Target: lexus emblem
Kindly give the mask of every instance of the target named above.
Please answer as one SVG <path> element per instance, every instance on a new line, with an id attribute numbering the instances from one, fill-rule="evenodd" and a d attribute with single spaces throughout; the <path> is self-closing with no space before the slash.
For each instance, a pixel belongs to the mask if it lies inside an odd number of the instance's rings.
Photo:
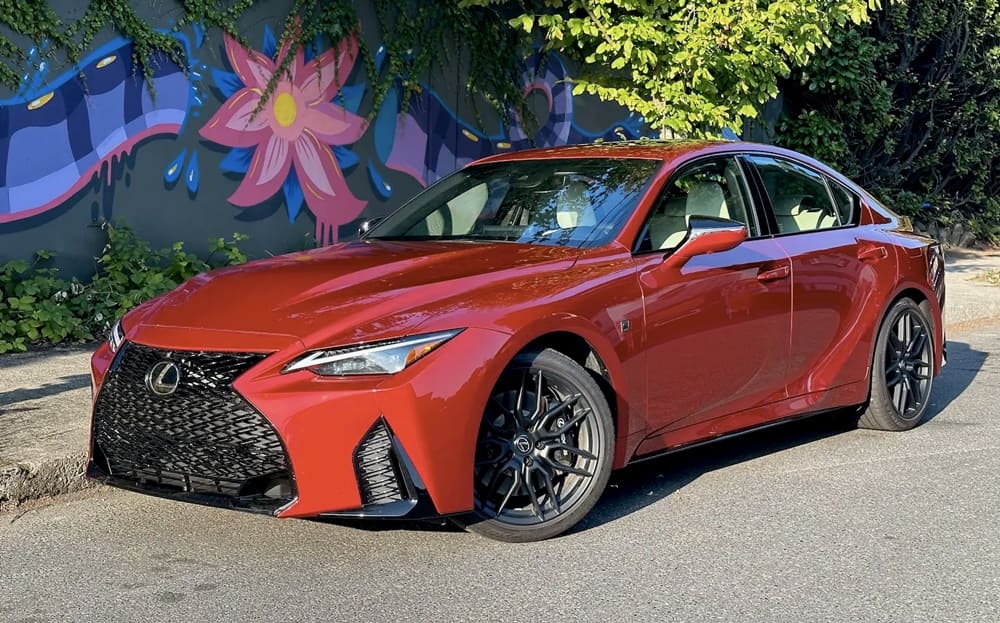
<path id="1" fill-rule="evenodd" d="M 532 445 L 531 441 L 527 437 L 523 435 L 515 439 L 514 444 L 517 451 L 523 454 L 527 454 L 532 449 Z"/>
<path id="2" fill-rule="evenodd" d="M 173 394 L 179 386 L 181 375 L 179 367 L 174 363 L 170 361 L 160 361 L 152 366 L 147 373 L 145 379 L 147 388 L 154 394 L 160 396 L 167 396 Z"/>

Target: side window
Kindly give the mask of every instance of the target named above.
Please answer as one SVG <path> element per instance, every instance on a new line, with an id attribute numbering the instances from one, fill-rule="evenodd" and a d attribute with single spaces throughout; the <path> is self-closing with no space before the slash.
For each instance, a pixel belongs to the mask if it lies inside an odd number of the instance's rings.
<path id="1" fill-rule="evenodd" d="M 686 238 L 688 217 L 701 216 L 731 219 L 745 224 L 751 237 L 758 235 L 755 223 L 749 214 L 752 210 L 746 185 L 735 157 L 724 157 L 700 162 L 683 169 L 670 182 L 657 201 L 648 219 L 637 248 L 639 252 L 674 249 Z"/>
<path id="2" fill-rule="evenodd" d="M 780 234 L 810 231 L 838 227 L 840 223 L 838 212 L 833 206 L 825 180 L 819 173 L 785 160 L 752 155 L 749 159 L 759 172 L 769 197 Z"/>
<path id="3" fill-rule="evenodd" d="M 841 225 L 856 225 L 860 206 L 860 198 L 851 191 L 838 182 L 832 180 L 828 180 L 834 198 Z"/>

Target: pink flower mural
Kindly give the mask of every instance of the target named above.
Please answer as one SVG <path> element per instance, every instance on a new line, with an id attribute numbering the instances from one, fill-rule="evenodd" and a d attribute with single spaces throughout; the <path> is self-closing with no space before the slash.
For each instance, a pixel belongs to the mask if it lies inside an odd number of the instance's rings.
<path id="1" fill-rule="evenodd" d="M 366 120 L 332 102 L 342 86 L 339 82 L 350 74 L 358 53 L 358 44 L 355 38 L 348 38 L 307 62 L 300 48 L 290 66 L 290 75 L 282 76 L 275 90 L 261 107 L 261 99 L 269 81 L 289 52 L 285 45 L 273 56 L 247 49 L 226 35 L 225 48 L 235 75 L 222 72 L 216 75 L 216 82 L 227 99 L 216 113 L 199 131 L 203 138 L 234 149 L 223 163 L 223 169 L 245 173 L 236 191 L 227 199 L 236 206 L 247 207 L 262 203 L 283 189 L 291 221 L 297 216 L 303 202 L 316 218 L 316 239 L 321 245 L 336 242 L 338 226 L 356 219 L 367 203 L 351 194 L 334 150 L 356 142 L 366 130 Z"/>

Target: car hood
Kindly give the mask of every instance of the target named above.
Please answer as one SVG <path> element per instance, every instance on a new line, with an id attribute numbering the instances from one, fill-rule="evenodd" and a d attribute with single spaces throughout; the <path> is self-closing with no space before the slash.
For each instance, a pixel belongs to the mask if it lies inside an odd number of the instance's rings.
<path id="1" fill-rule="evenodd" d="M 199 275 L 139 309 L 127 324 L 126 329 L 143 331 L 161 345 L 177 348 L 210 348 L 200 341 L 217 334 L 250 336 L 255 335 L 283 336 L 301 341 L 306 348 L 322 342 L 377 339 L 384 334 L 405 334 L 429 318 L 419 310 L 438 300 L 453 299 L 457 293 L 476 290 L 489 283 L 510 279 L 527 271 L 562 271 L 571 267 L 580 253 L 580 249 L 510 243 L 381 241 L 361 241 L 274 257 Z M 256 341 L 276 349 L 282 341 Z M 182 331 L 162 331 L 173 327 Z"/>

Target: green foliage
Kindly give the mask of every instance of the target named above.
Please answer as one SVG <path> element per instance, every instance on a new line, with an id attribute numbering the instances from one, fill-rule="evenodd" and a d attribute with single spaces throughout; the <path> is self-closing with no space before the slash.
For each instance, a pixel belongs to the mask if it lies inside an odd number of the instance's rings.
<path id="1" fill-rule="evenodd" d="M 360 35 L 360 24 L 354 0 L 295 0 L 285 20 L 279 44 L 288 51 L 278 71 L 273 74 L 261 102 L 261 108 L 283 78 L 288 75 L 296 52 L 318 43 L 328 45 L 352 36 L 357 37 L 368 79 L 374 90 L 372 114 L 398 79 L 403 84 L 403 109 L 433 67 L 460 57 L 469 62 L 468 89 L 486 97 L 505 120 L 508 108 L 521 106 L 522 98 L 518 83 L 518 62 L 524 55 L 526 37 L 508 26 L 496 9 L 488 6 L 461 8 L 452 0 L 424 0 L 420 2 L 398 2 L 394 0 L 373 0 L 385 49 L 385 65 L 376 68 L 374 56 Z M 0 82 L 15 90 L 22 76 L 19 70 L 28 60 L 25 43 L 45 51 L 46 62 L 65 60 L 73 65 L 91 49 L 98 33 L 112 32 L 134 41 L 135 68 L 144 73 L 151 72 L 154 52 L 164 52 L 182 68 L 186 68 L 185 50 L 178 40 L 139 17 L 132 0 L 88 0 L 78 20 L 64 24 L 45 0 L 0 0 Z M 177 16 L 174 31 L 194 23 L 217 28 L 246 45 L 237 22 L 248 9 L 264 0 L 169 0 L 160 4 L 163 13 Z M 14 40 L 4 37 L 4 28 L 14 36 Z M 318 70 L 338 72 L 337 66 Z"/>
<path id="2" fill-rule="evenodd" d="M 833 46 L 819 53 L 809 65 L 793 75 L 782 87 L 786 114 L 777 127 L 777 141 L 835 165 L 900 212 L 925 225 L 935 222 L 946 226 L 961 221 L 982 240 L 997 240 L 1000 235 L 1000 92 L 1000 3 L 996 0 L 913 0 L 887 6 L 870 25 L 856 26 L 832 34 Z"/>
<path id="3" fill-rule="evenodd" d="M 88 283 L 60 278 L 57 269 L 48 265 L 55 256 L 47 251 L 37 251 L 33 262 L 14 260 L 0 266 L 0 353 L 26 350 L 29 344 L 92 340 L 107 333 L 114 321 L 134 306 L 176 287 L 189 278 L 213 268 L 243 263 L 248 259 L 237 245 L 248 238 L 243 234 L 234 234 L 231 240 L 220 238 L 210 240 L 208 258 L 202 259 L 183 250 L 183 243 L 178 242 L 166 249 L 155 250 L 126 227 L 107 225 L 108 242 L 97 259 L 97 272 Z"/>
<path id="4" fill-rule="evenodd" d="M 20 67 L 24 67 L 28 60 L 23 41 L 45 52 L 45 62 L 52 63 L 63 59 L 73 64 L 90 51 L 98 34 L 109 30 L 133 41 L 135 66 L 147 74 L 153 69 L 153 54 L 158 51 L 165 53 L 183 68 L 187 66 L 184 57 L 185 51 L 180 41 L 156 28 L 139 16 L 131 0 L 88 0 L 79 19 L 70 23 L 64 23 L 49 6 L 47 0 L 0 0 L 0 25 L 15 35 L 20 41 L 0 38 L 0 82 L 12 89 L 16 89 L 21 79 Z M 234 2 L 223 0 L 174 0 L 182 15 L 175 25 L 177 29 L 194 22 L 200 22 L 209 27 L 216 27 L 237 37 L 236 19 L 255 0 L 241 0 Z"/>
<path id="5" fill-rule="evenodd" d="M 52 343 L 90 339 L 92 334 L 79 321 L 77 314 L 81 308 L 77 297 L 84 288 L 76 280 L 68 282 L 58 277 L 57 270 L 44 265 L 53 257 L 48 251 L 37 251 L 33 263 L 20 260 L 13 261 L 0 266 L 0 348 L 0 353 L 13 350 L 24 351 L 29 343 L 44 341 Z"/>
<path id="6" fill-rule="evenodd" d="M 374 55 L 362 38 L 354 1 L 296 0 L 286 19 L 279 45 L 290 50 L 271 78 L 259 105 L 260 110 L 281 79 L 288 77 L 295 51 L 318 41 L 332 44 L 352 36 L 358 41 L 361 59 L 373 88 L 372 116 L 391 88 L 399 81 L 402 87 L 401 110 L 406 110 L 412 95 L 420 90 L 420 81 L 426 79 L 432 67 L 443 67 L 446 61 L 461 57 L 469 62 L 468 90 L 486 97 L 505 120 L 508 107 L 520 108 L 523 100 L 519 87 L 518 61 L 524 57 L 526 38 L 515 31 L 490 7 L 461 8 L 452 0 L 425 0 L 421 2 L 399 2 L 395 0 L 372 0 L 382 35 L 384 58 L 382 66 L 376 67 Z M 319 71 L 338 71 L 338 67 L 328 68 L 319 67 Z"/>
<path id="7" fill-rule="evenodd" d="M 864 23 L 881 0 L 662 0 L 546 0 L 519 3 L 525 10 L 509 22 L 518 29 L 541 36 L 547 46 L 581 62 L 583 74 L 574 77 L 575 93 L 590 93 L 640 113 L 651 126 L 687 136 L 719 133 L 724 127 L 741 128 L 744 120 L 757 117 L 759 106 L 778 94 L 778 80 L 797 66 L 805 65 L 818 51 L 831 45 L 830 33 L 849 23 Z M 498 0 L 461 0 L 462 7 L 515 4 Z"/>

